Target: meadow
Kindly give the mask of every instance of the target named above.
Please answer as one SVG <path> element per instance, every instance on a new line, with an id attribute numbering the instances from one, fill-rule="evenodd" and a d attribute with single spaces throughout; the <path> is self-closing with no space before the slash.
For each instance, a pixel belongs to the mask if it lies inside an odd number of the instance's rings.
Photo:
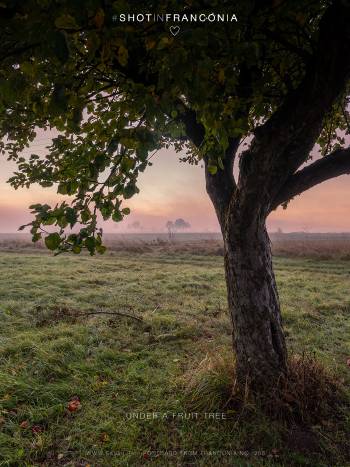
<path id="1" fill-rule="evenodd" d="M 223 404 L 230 384 L 231 326 L 227 312 L 221 240 L 213 238 L 170 244 L 163 238 L 134 242 L 118 248 L 117 241 L 104 256 L 54 256 L 17 239 L 13 241 L 2 239 L 0 257 L 0 466 L 191 466 L 273 466 L 349 466 L 349 395 L 350 369 L 346 361 L 350 356 L 350 251 L 348 239 L 341 239 L 336 249 L 333 241 L 305 246 L 287 243 L 275 248 L 275 267 L 289 352 L 315 359 L 344 386 L 344 398 L 339 402 L 339 412 L 311 423 L 273 420 L 256 407 L 248 407 L 242 412 Z M 193 376 L 204 375 L 200 393 L 191 399 L 189 389 Z"/>

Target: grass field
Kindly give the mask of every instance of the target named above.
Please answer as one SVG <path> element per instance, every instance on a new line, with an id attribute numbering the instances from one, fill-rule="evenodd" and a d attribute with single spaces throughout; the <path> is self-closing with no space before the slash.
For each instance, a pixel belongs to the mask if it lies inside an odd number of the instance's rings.
<path id="1" fill-rule="evenodd" d="M 315 424 L 291 426 L 268 418 L 254 408 L 243 416 L 232 411 L 223 411 L 215 406 L 215 397 L 225 386 L 225 377 L 218 375 L 211 404 L 196 416 L 189 405 L 183 389 L 187 375 L 201 364 L 230 354 L 231 330 L 227 312 L 222 257 L 218 255 L 151 249 L 147 252 L 113 252 L 102 257 L 52 257 L 46 254 L 11 251 L 0 253 L 0 403 L 2 407 L 0 418 L 0 465 L 19 466 L 134 466 L 151 465 L 168 466 L 207 465 L 234 466 L 276 465 L 345 466 L 350 462 L 348 445 L 350 422 L 345 417 L 324 419 Z M 289 348 L 290 352 L 315 354 L 316 358 L 348 385 L 350 381 L 350 370 L 345 363 L 350 354 L 350 261 L 338 259 L 275 257 L 275 266 Z M 143 320 L 110 314 L 100 312 L 132 314 Z"/>

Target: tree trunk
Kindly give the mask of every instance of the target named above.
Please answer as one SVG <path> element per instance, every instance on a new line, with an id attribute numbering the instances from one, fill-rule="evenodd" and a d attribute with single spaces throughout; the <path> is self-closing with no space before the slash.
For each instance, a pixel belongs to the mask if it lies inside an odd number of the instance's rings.
<path id="1" fill-rule="evenodd" d="M 287 355 L 284 335 L 282 326 L 279 301 L 273 269 L 270 243 L 265 224 L 265 220 L 261 222 L 254 221 L 249 225 L 240 218 L 232 219 L 223 226 L 225 253 L 225 267 L 228 297 L 228 304 L 233 326 L 233 343 L 236 356 L 238 381 L 245 383 L 247 380 L 260 390 L 274 384 L 280 375 L 285 372 Z"/>
<path id="2" fill-rule="evenodd" d="M 280 375 L 286 371 L 287 352 L 282 324 L 278 294 L 273 269 L 270 242 L 266 228 L 266 221 L 271 201 L 268 193 L 257 190 L 255 186 L 264 174 L 260 173 L 255 178 L 250 174 L 249 161 L 246 167 L 240 166 L 240 179 L 237 187 L 233 175 L 233 156 L 226 155 L 224 171 L 219 171 L 214 176 L 206 169 L 206 189 L 215 209 L 224 239 L 225 261 L 225 270 L 228 298 L 228 305 L 233 327 L 233 345 L 236 357 L 236 369 L 239 382 L 244 384 L 248 382 L 251 386 L 261 392 L 275 384 Z M 249 186 L 244 185 L 249 176 L 256 181 Z"/>

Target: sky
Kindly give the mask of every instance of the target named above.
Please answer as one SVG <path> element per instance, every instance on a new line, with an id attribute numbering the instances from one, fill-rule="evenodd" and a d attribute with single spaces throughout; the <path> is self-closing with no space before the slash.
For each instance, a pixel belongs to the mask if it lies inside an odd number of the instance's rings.
<path id="1" fill-rule="evenodd" d="M 164 232 L 166 222 L 181 217 L 191 224 L 191 232 L 218 232 L 219 228 L 213 208 L 205 190 L 203 167 L 179 162 L 180 155 L 171 149 L 158 151 L 152 160 L 153 166 L 147 168 L 139 180 L 140 193 L 123 204 L 131 208 L 131 214 L 121 223 L 108 221 L 101 224 L 105 232 L 111 233 L 140 232 Z M 350 232 L 350 176 L 342 176 L 315 187 L 293 200 L 285 211 L 281 207 L 269 216 L 268 227 L 271 232 L 280 229 L 285 232 L 297 231 L 318 232 Z M 57 195 L 54 188 L 44 188 L 34 185 L 29 189 L 21 189 L 15 190 L 6 182 L 16 167 L 2 155 L 0 161 L 0 233 L 15 233 L 20 225 L 30 222 L 32 218 L 28 208 L 33 203 L 53 204 L 63 199 L 62 196 Z M 43 154 L 48 140 L 46 136 L 40 136 L 27 152 Z M 136 230 L 132 225 L 136 221 L 141 227 Z"/>

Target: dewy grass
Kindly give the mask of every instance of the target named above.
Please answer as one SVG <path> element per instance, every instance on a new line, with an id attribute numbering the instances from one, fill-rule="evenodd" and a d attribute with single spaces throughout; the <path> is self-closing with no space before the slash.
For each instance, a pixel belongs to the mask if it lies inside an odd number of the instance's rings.
<path id="1" fill-rule="evenodd" d="M 184 375 L 179 380 L 185 392 L 185 399 L 191 409 L 199 411 L 203 411 L 214 412 L 226 409 L 231 403 L 235 396 L 234 394 L 236 381 L 235 374 L 235 364 L 231 354 L 224 356 L 216 352 L 210 355 L 206 354 L 205 358 L 196 365 L 192 365 Z"/>
<path id="2" fill-rule="evenodd" d="M 342 380 L 341 386 L 347 387 L 350 377 L 346 361 L 350 354 L 348 337 L 350 333 L 349 309 L 350 262 L 340 260 L 318 260 L 277 257 L 275 264 L 290 355 L 298 355 L 291 360 L 291 372 L 285 397 L 292 411 L 290 417 L 278 418 L 259 409 L 256 401 L 250 401 L 242 414 L 232 402 L 232 384 L 234 380 L 234 363 L 231 351 L 231 328 L 226 306 L 226 295 L 221 256 L 187 254 L 160 251 L 145 254 L 125 253 L 95 258 L 79 257 L 51 257 L 47 255 L 10 252 L 0 254 L 0 459 L 0 465 L 23 466 L 95 465 L 100 466 L 178 465 L 274 465 L 345 466 L 349 459 L 347 450 L 349 435 L 348 396 L 337 392 L 335 381 Z M 143 318 L 142 322 L 120 316 L 88 314 L 102 309 L 112 311 L 125 311 Z M 325 411 L 325 395 L 330 387 L 336 404 Z M 308 418 L 310 400 L 314 405 L 311 411 L 323 413 L 317 420 Z M 190 412 L 199 412 L 198 418 L 183 417 Z M 217 414 L 215 419 L 204 414 Z"/>
<path id="3" fill-rule="evenodd" d="M 312 425 L 318 423 L 326 418 L 336 420 L 344 418 L 347 399 L 343 382 L 333 373 L 325 368 L 314 356 L 304 353 L 300 355 L 295 354 L 290 356 L 287 363 L 287 373 L 281 376 L 276 386 L 269 388 L 267 392 L 258 396 L 250 389 L 248 384 L 241 387 L 237 384 L 234 359 L 230 353 L 221 354 L 217 352 L 208 355 L 197 365 L 192 366 L 179 380 L 185 392 L 185 400 L 191 410 L 205 410 L 214 411 L 232 410 L 238 413 L 249 412 L 260 410 L 270 417 L 291 424 L 300 423 Z"/>

